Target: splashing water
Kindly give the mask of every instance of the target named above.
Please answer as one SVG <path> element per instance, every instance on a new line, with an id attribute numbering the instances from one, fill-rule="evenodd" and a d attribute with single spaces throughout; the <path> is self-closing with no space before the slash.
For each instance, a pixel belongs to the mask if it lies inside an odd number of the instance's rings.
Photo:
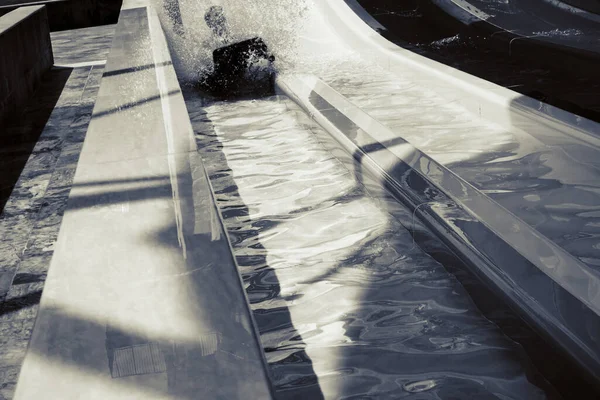
<path id="1" fill-rule="evenodd" d="M 312 0 L 279 0 L 275 1 L 253 0 L 179 0 L 182 27 L 181 32 L 169 16 L 168 9 L 174 5 L 173 1 L 154 0 L 157 10 L 170 45 L 174 63 L 181 81 L 196 81 L 201 74 L 212 71 L 212 51 L 223 45 L 222 39 L 212 33 L 204 20 L 204 15 L 210 7 L 215 5 L 223 7 L 232 42 L 236 42 L 255 37 L 261 37 L 276 56 L 276 67 L 278 71 L 311 72 L 330 66 L 333 59 L 338 63 L 349 59 L 350 51 L 341 48 L 335 36 L 321 19 Z M 315 52 L 314 46 L 307 47 L 305 43 L 313 43 L 319 41 L 319 51 Z"/>

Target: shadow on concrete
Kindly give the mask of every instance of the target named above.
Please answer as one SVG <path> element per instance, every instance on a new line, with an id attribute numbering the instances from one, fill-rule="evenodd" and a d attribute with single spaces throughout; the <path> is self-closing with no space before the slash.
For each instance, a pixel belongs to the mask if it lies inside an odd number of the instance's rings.
<path id="1" fill-rule="evenodd" d="M 232 370 L 242 371 L 245 365 L 249 374 L 253 373 L 253 369 L 262 368 L 259 362 L 253 364 L 245 358 L 251 355 L 251 344 L 247 344 L 248 355 L 240 351 L 240 343 L 233 338 L 220 335 L 219 331 L 199 332 L 197 341 L 189 341 L 144 335 L 98 320 L 92 314 L 87 318 L 73 315 L 57 309 L 46 309 L 43 322 L 52 321 L 45 329 L 44 335 L 54 337 L 51 348 L 36 348 L 35 341 L 31 343 L 28 351 L 45 360 L 58 370 L 78 370 L 83 378 L 90 376 L 102 377 L 107 375 L 113 380 L 105 383 L 125 392 L 133 391 L 137 396 L 146 393 L 153 398 L 158 394 L 167 395 L 171 398 L 181 400 L 198 399 L 199 394 L 214 396 L 210 398 L 235 399 L 243 391 L 243 386 L 248 384 L 240 373 L 239 380 L 229 375 Z M 207 304 L 215 303 L 214 289 L 201 284 L 196 287 L 199 300 L 206 300 Z M 54 348 L 57 343 L 73 340 L 79 343 L 79 349 L 74 349 L 72 345 L 65 349 Z M 103 348 L 85 346 L 88 339 L 106 343 Z M 88 338 L 75 337 L 66 330 L 83 334 Z M 99 364 L 98 353 L 104 353 L 104 361 Z M 136 381 L 129 378 L 136 376 Z M 238 329 L 245 329 L 240 325 Z"/>
<path id="2" fill-rule="evenodd" d="M 123 311 L 117 307 L 106 317 L 90 311 L 85 315 L 85 300 L 80 307 L 73 307 L 77 313 L 58 307 L 44 307 L 36 322 L 36 329 L 28 351 L 45 360 L 59 370 L 64 369 L 66 376 L 80 376 L 103 380 L 104 384 L 141 395 L 167 395 L 175 400 L 196 399 L 205 395 L 211 398 L 228 399 L 241 398 L 240 394 L 250 392 L 255 383 L 247 378 L 261 375 L 256 372 L 264 368 L 250 327 L 247 323 L 248 310 L 238 289 L 238 276 L 234 266 L 226 265 L 230 259 L 229 245 L 225 237 L 215 240 L 210 233 L 186 234 L 185 271 L 179 275 L 167 275 L 162 279 L 172 282 L 185 293 L 186 303 L 181 307 L 192 307 L 191 311 L 197 311 L 195 325 L 202 328 L 196 332 L 197 340 L 176 339 L 164 335 L 142 334 L 144 327 L 124 325 L 112 320 Z M 131 190 L 116 190 L 87 196 L 73 197 L 69 200 L 69 209 L 121 203 L 132 199 Z M 172 249 L 181 247 L 175 222 L 150 233 L 144 238 L 156 246 Z M 169 176 L 159 178 L 151 177 L 143 193 L 137 191 L 135 200 L 150 200 L 172 192 L 171 185 L 153 186 L 152 181 L 158 179 L 169 181 Z M 192 188 L 189 176 L 179 178 L 181 196 L 191 200 Z M 16 299 L 7 313 L 16 311 L 26 299 Z M 147 282 L 148 289 L 139 293 L 153 298 L 153 282 Z M 30 305 L 39 301 L 39 293 L 32 293 Z M 119 290 L 130 290 L 124 286 L 105 295 L 118 296 Z M 187 219 L 182 222 L 187 225 L 193 225 L 195 221 Z M 112 380 L 107 382 L 104 377 L 108 373 Z M 132 282 L 137 285 L 144 284 L 143 277 L 140 282 Z M 110 182 L 97 182 L 102 187 Z M 130 181 L 139 184 L 144 179 Z M 92 183 L 86 183 L 84 187 L 91 187 Z M 183 215 L 191 217 L 188 210 Z"/>
<path id="3" fill-rule="evenodd" d="M 41 298 L 42 290 L 38 290 L 29 293 L 23 296 L 15 297 L 0 303 L 0 317 L 7 314 L 13 313 L 26 308 L 32 307 L 38 304 Z"/>
<path id="4" fill-rule="evenodd" d="M 106 110 L 94 112 L 93 118 L 98 118 L 113 114 L 118 113 L 124 110 L 131 109 L 144 104 L 151 102 L 160 100 L 162 96 L 160 95 L 149 96 L 145 98 L 133 102 L 122 104 L 116 107 Z M 178 90 L 174 90 L 167 92 L 166 96 L 172 96 L 181 92 Z"/>
<path id="5" fill-rule="evenodd" d="M 99 187 L 108 185 L 123 184 L 127 184 L 145 182 L 166 181 L 169 179 L 165 177 L 145 177 L 147 178 L 133 179 L 116 179 L 108 181 L 90 181 L 83 183 L 78 183 L 77 186 L 80 187 Z"/>
<path id="6" fill-rule="evenodd" d="M 71 68 L 54 67 L 43 75 L 40 85 L 20 114 L 16 115 L 0 127 L 0 210 L 3 210 L 39 138 L 45 127 L 72 72 Z"/>
<path id="7" fill-rule="evenodd" d="M 70 210 L 84 209 L 89 207 L 90 203 L 92 203 L 97 206 L 109 205 L 119 203 L 128 203 L 147 200 L 148 198 L 147 191 L 150 189 L 154 190 L 158 193 L 152 198 L 169 198 L 173 197 L 166 191 L 171 188 L 171 183 L 167 183 L 160 185 L 146 185 L 142 188 L 128 189 L 123 189 L 108 191 L 103 191 L 101 197 L 95 194 L 89 195 L 70 195 L 68 206 Z M 106 182 L 105 184 L 110 184 L 110 182 Z"/>
<path id="8" fill-rule="evenodd" d="M 150 69 L 172 65 L 172 61 L 168 60 L 170 61 L 166 61 L 154 64 L 154 63 L 122 69 L 107 71 L 103 73 L 102 77 L 109 77 L 113 76 L 126 74 L 133 73 L 145 70 Z"/>
<path id="9" fill-rule="evenodd" d="M 112 321 L 111 313 L 106 318 L 92 313 L 85 315 L 85 306 L 75 314 L 64 309 L 45 308 L 38 318 L 29 351 L 51 362 L 56 368 L 80 372 L 82 376 L 102 376 L 109 372 L 113 379 L 111 386 L 123 385 L 123 390 L 151 394 L 166 394 L 177 399 L 197 399 L 200 393 L 226 399 L 240 398 L 240 394 L 249 393 L 254 384 L 248 377 L 256 376 L 258 370 L 265 368 L 256 352 L 262 356 L 262 350 L 249 340 L 251 328 L 240 316 L 247 315 L 248 310 L 238 288 L 238 271 L 233 267 L 223 268 L 230 252 L 227 240 L 224 236 L 217 240 L 208 233 L 185 234 L 186 250 L 185 264 L 188 272 L 167 278 L 177 282 L 185 292 L 188 303 L 198 306 L 197 325 L 207 328 L 198 334 L 199 341 L 189 341 L 150 334 L 142 335 L 139 328 Z M 173 196 L 169 176 L 144 179 L 87 182 L 82 185 L 86 188 L 102 188 L 108 185 L 123 184 L 123 189 L 116 188 L 87 195 L 70 196 L 68 209 L 73 210 L 134 201 L 140 201 Z M 181 246 L 178 230 L 174 222 L 155 232 L 150 232 L 145 239 L 160 247 L 175 248 Z M 194 193 L 190 177 L 178 177 L 179 195 L 188 200 L 207 193 Z M 304 393 L 311 399 L 322 398 L 318 386 L 313 385 Z M 279 323 L 292 324 L 287 310 L 277 310 Z M 191 226 L 194 210 L 183 209 L 184 225 Z M 256 290 L 279 294 L 279 286 L 276 282 Z M 15 312 L 25 299 L 16 299 L 7 312 Z M 249 211 L 245 207 L 236 211 L 246 215 Z M 70 345 L 54 346 L 66 340 Z M 135 189 L 127 188 L 128 183 L 136 185 Z M 99 343 L 105 343 L 104 349 L 97 348 Z M 39 336 L 50 337 L 40 341 Z M 150 289 L 146 295 L 153 296 Z M 117 308 L 113 314 L 120 314 Z M 31 301 L 39 301 L 39 296 Z M 211 121 L 205 121 L 207 127 Z"/>

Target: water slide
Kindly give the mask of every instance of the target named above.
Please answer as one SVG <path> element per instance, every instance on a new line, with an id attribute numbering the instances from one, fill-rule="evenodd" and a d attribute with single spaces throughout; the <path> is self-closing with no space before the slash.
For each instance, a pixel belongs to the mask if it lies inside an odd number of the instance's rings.
<path id="1" fill-rule="evenodd" d="M 376 25 L 353 0 L 283 1 L 274 4 L 253 0 L 243 4 L 223 1 L 235 41 L 261 35 L 276 55 L 279 72 L 274 96 L 216 100 L 188 85 L 211 63 L 210 52 L 220 45 L 201 21 L 209 1 L 181 1 L 183 33 L 172 26 L 164 8 L 141 1 L 125 1 L 78 168 L 15 398 L 136 398 L 160 399 L 225 398 L 555 398 L 560 397 L 521 348 L 483 314 L 460 278 L 464 267 L 594 379 L 598 379 L 600 291 L 596 242 L 598 195 L 598 124 L 423 58 L 385 41 L 372 27 Z"/>

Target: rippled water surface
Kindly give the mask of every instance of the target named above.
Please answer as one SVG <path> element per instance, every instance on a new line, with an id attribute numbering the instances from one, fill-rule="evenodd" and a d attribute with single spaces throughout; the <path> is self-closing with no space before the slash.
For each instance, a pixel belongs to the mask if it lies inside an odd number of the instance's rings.
<path id="1" fill-rule="evenodd" d="M 331 143 L 320 143 L 315 133 L 318 128 L 287 98 L 279 97 L 231 102 L 211 102 L 190 91 L 186 96 L 200 151 L 204 159 L 232 244 L 258 326 L 279 398 L 471 399 L 546 399 L 546 394 L 528 380 L 528 364 L 515 344 L 501 334 L 497 327 L 481 316 L 462 287 L 444 268 L 415 245 L 406 227 L 415 222 L 411 213 L 376 190 L 375 182 L 348 169 L 325 148 L 335 150 Z"/>
<path id="2" fill-rule="evenodd" d="M 532 382 L 533 371 L 517 346 L 500 333 L 498 328 L 481 316 L 460 284 L 439 264 L 414 244 L 408 228 L 418 224 L 411 213 L 380 192 L 376 183 L 335 158 L 342 152 L 314 132 L 319 132 L 291 101 L 283 97 L 221 102 L 203 100 L 197 93 L 187 92 L 187 100 L 197 137 L 240 268 L 280 398 L 313 398 L 530 399 L 549 397 Z M 218 0 L 229 14 L 235 39 L 262 35 L 277 57 L 276 65 L 280 73 L 310 73 L 318 76 L 409 141 L 449 167 L 541 230 L 548 227 L 549 236 L 559 242 L 564 234 L 553 221 L 576 216 L 564 203 L 576 185 L 591 194 L 588 177 L 593 176 L 594 163 L 587 162 L 589 174 L 566 173 L 563 167 L 584 164 L 568 161 L 571 149 L 548 147 L 534 138 L 510 132 L 476 119 L 459 107 L 439 97 L 433 89 L 390 74 L 362 60 L 340 42 L 308 0 L 271 3 L 255 0 L 242 4 L 236 0 Z M 195 72 L 211 64 L 210 52 L 218 46 L 201 22 L 202 11 L 210 0 L 182 0 L 187 34 L 178 38 L 168 31 L 181 80 L 194 80 Z M 581 246 L 580 227 L 572 223 L 565 246 L 576 242 L 579 249 L 592 248 L 591 242 Z M 557 189 L 549 204 L 538 189 Z M 582 223 L 586 233 L 596 227 Z M 594 219 L 595 209 L 585 209 Z"/>
<path id="3" fill-rule="evenodd" d="M 360 66 L 322 72 L 320 76 L 335 89 L 409 142 L 452 170 L 583 262 L 596 270 L 600 270 L 600 163 L 597 157 L 598 151 L 594 147 L 575 142 L 568 136 L 549 137 L 549 143 L 544 143 L 535 137 L 521 131 L 509 131 L 474 117 L 463 109 L 446 101 L 432 90 L 373 67 L 368 75 L 359 75 Z"/>

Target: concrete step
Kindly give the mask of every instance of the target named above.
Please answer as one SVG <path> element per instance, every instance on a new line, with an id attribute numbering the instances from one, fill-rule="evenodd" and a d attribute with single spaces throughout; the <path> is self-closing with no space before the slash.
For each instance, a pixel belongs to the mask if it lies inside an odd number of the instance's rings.
<path id="1" fill-rule="evenodd" d="M 3 339 L 0 348 L 0 399 L 12 399 L 19 371 L 24 358 L 37 312 L 41 295 L 78 160 L 91 116 L 103 71 L 103 65 L 87 65 L 85 58 L 80 58 L 81 64 L 75 67 L 54 67 L 42 77 L 42 84 L 15 122 L 4 128 L 0 143 L 0 186 L 2 211 L 0 218 L 0 323 Z M 82 49 L 89 47 L 83 32 L 79 32 L 79 37 L 72 35 L 73 40 Z M 70 50 L 53 39 L 54 52 L 66 60 L 64 50 Z M 95 56 L 102 56 L 101 46 L 94 42 Z M 102 34 L 112 37 L 110 27 L 102 30 Z M 96 32 L 86 36 L 97 37 Z"/>

